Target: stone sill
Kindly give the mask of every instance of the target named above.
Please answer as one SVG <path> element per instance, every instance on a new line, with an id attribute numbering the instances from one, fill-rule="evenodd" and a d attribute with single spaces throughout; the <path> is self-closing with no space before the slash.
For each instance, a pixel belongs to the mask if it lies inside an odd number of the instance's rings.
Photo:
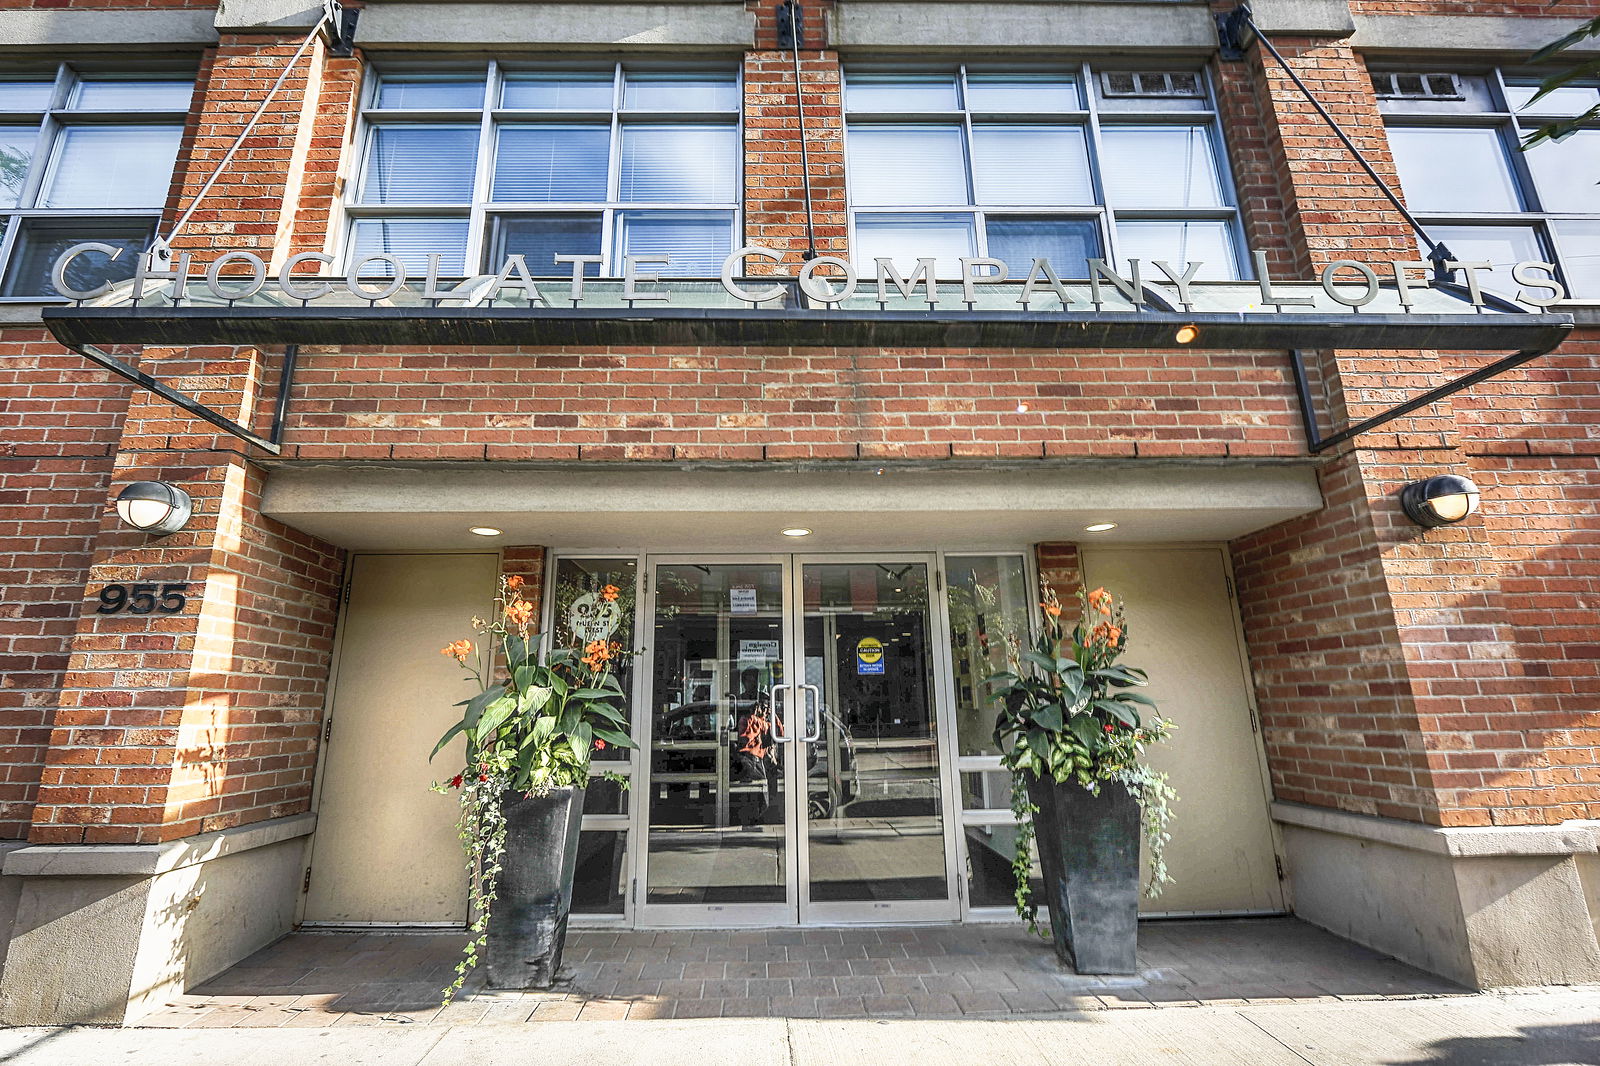
<path id="1" fill-rule="evenodd" d="M 310 812 L 204 834 L 163 844 L 147 845 L 30 845 L 6 854 L 0 872 L 7 876 L 32 877 L 153 876 L 308 835 L 315 830 L 316 816 Z"/>
<path id="2" fill-rule="evenodd" d="M 1439 827 L 1298 804 L 1273 802 L 1270 815 L 1277 823 L 1423 852 L 1461 858 L 1536 856 L 1562 856 L 1600 851 L 1600 820 L 1570 820 L 1554 826 Z"/>

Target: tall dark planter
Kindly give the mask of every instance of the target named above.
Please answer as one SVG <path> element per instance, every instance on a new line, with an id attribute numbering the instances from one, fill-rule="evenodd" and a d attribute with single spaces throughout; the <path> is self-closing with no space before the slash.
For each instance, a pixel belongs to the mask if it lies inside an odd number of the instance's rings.
<path id="1" fill-rule="evenodd" d="M 1081 974 L 1135 974 L 1139 888 L 1139 846 L 1140 810 L 1136 800 L 1121 783 L 1103 782 L 1097 796 L 1079 784 L 1036 780 L 1029 782 L 1029 797 L 1038 810 L 1033 819 L 1057 957 Z"/>
<path id="2" fill-rule="evenodd" d="M 490 917 L 486 959 L 490 987 L 522 989 L 550 987 L 559 972 L 570 909 L 585 789 L 567 786 L 533 798 L 509 793 L 501 802 L 507 824 L 506 847 Z"/>

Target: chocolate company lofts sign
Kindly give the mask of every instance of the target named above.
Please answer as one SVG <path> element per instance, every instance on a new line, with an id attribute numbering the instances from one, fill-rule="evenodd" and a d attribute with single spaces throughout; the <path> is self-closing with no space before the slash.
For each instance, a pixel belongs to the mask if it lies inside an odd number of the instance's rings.
<path id="1" fill-rule="evenodd" d="M 481 307 L 513 289 L 535 303 L 546 301 L 552 281 L 544 278 L 541 291 L 522 255 L 507 255 L 498 272 L 441 287 L 442 253 L 425 253 L 426 269 L 419 275 L 410 274 L 407 263 L 393 254 L 368 255 L 355 260 L 342 277 L 299 272 L 303 267 L 331 268 L 334 258 L 318 252 L 293 255 L 273 277 L 266 262 L 252 252 L 230 251 L 216 257 L 196 276 L 190 252 L 179 254 L 174 261 L 160 260 L 152 253 L 139 254 L 128 299 L 135 304 L 145 299 L 151 282 L 172 287 L 165 295 L 175 307 L 195 299 L 192 289 L 203 288 L 211 303 L 241 303 L 273 290 L 303 306 L 357 300 L 375 303 L 404 295 L 423 302 L 458 301 Z M 959 279 L 939 281 L 933 257 L 920 257 L 908 275 L 891 259 L 876 258 L 871 284 L 879 301 L 890 299 L 890 289 L 910 300 L 919 286 L 931 306 L 943 291 L 959 288 L 962 300 L 973 305 L 982 286 L 1021 282 L 1015 302 L 1026 312 L 1040 291 L 1053 292 L 1063 311 L 1086 303 L 1101 311 L 1110 291 L 1136 307 L 1144 305 L 1146 281 L 1169 288 L 1186 312 L 1194 307 L 1192 286 L 1205 264 L 1152 261 L 1155 273 L 1149 277 L 1135 258 L 1122 273 L 1100 258 L 1083 261 L 1089 299 L 1083 300 L 1083 284 L 1066 284 L 1049 259 L 1035 256 L 1025 277 L 1011 277 L 1005 261 L 986 257 L 961 257 Z M 1401 310 L 1411 310 L 1414 292 L 1429 288 L 1426 273 L 1433 265 L 1421 260 L 1389 260 L 1378 268 L 1352 259 L 1329 263 L 1320 273 L 1320 286 L 1332 302 L 1355 310 L 1373 302 L 1384 287 L 1392 290 Z M 827 306 L 840 303 L 857 294 L 864 283 L 854 264 L 840 257 L 824 256 L 808 261 L 789 277 L 811 301 Z M 69 247 L 55 262 L 51 279 L 58 292 L 77 301 L 97 300 L 111 289 L 105 282 L 78 289 L 74 272 L 94 271 L 125 251 L 104 243 L 88 242 Z M 753 289 L 760 279 L 740 278 L 748 259 L 765 259 L 781 265 L 779 251 L 748 245 L 732 252 L 722 263 L 719 281 L 728 295 L 754 307 L 783 299 L 790 289 L 775 282 Z M 1518 302 L 1545 311 L 1567 297 L 1552 263 L 1525 260 L 1510 269 Z M 625 256 L 621 298 L 630 302 L 668 302 L 672 294 L 660 285 L 669 255 Z M 1263 253 L 1255 253 L 1261 304 L 1279 308 L 1315 305 L 1315 297 L 1272 287 Z M 571 269 L 567 296 L 574 306 L 583 306 L 590 281 L 584 270 L 602 262 L 601 255 L 562 254 L 554 262 Z M 1489 305 L 1480 274 L 1492 268 L 1486 261 L 1451 262 L 1445 265 L 1461 274 L 1472 306 Z"/>

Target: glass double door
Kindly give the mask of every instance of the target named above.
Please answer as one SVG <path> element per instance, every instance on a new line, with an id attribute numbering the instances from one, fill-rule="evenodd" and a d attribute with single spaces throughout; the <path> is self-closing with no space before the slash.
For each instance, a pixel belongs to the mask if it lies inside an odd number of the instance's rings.
<path id="1" fill-rule="evenodd" d="M 942 641 L 935 632 L 934 559 L 900 555 L 845 559 L 800 556 L 653 558 L 648 563 L 649 673 L 640 810 L 647 829 L 637 884 L 636 913 L 642 924 L 685 926 L 953 920 L 960 914 L 954 879 L 954 825 L 945 796 L 948 715 L 941 712 Z"/>

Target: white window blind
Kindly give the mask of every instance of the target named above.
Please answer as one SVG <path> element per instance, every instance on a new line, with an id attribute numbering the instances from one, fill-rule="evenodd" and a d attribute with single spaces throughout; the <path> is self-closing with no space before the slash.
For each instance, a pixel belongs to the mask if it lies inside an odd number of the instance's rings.
<path id="1" fill-rule="evenodd" d="M 969 74 L 967 80 L 967 105 L 974 112 L 1011 113 L 1035 113 L 1058 112 L 1077 109 L 1081 104 L 1076 80 L 1058 75 L 1040 74 Z"/>
<path id="2" fill-rule="evenodd" d="M 366 219 L 355 222 L 350 259 L 352 263 L 367 255 L 388 254 L 400 258 L 410 276 L 419 277 L 426 273 L 429 253 L 441 253 L 439 277 L 461 276 L 466 273 L 465 254 L 468 230 L 467 219 Z M 381 276 L 384 272 L 375 266 L 362 276 Z"/>
<path id="3" fill-rule="evenodd" d="M 71 96 L 69 107 L 83 110 L 165 110 L 188 111 L 193 91 L 193 81 L 164 80 L 86 79 L 77 83 Z"/>
<path id="4" fill-rule="evenodd" d="M 864 276 L 876 277 L 875 258 L 890 258 L 904 275 L 914 269 L 919 258 L 935 258 L 937 273 L 943 277 L 960 276 L 960 258 L 977 256 L 975 224 L 970 215 L 923 213 L 894 214 L 890 215 L 873 213 L 857 215 L 854 258 Z"/>
<path id="5" fill-rule="evenodd" d="M 989 215 L 986 223 L 987 255 L 1005 262 L 1012 278 L 1025 278 L 1031 270 L 1033 258 L 1045 258 L 1060 277 L 1078 277 L 1085 274 L 1087 259 L 1101 257 L 1101 244 L 1098 225 L 1091 220 Z"/>
<path id="6" fill-rule="evenodd" d="M 554 257 L 559 254 L 566 255 L 596 254 L 601 252 L 603 220 L 599 212 L 592 213 L 546 214 L 501 219 L 497 228 L 495 249 L 490 261 L 491 267 L 503 263 L 506 255 L 521 254 L 533 276 L 571 276 L 572 264 L 557 264 Z M 598 264 L 589 264 L 584 268 L 589 275 L 598 275 Z"/>
<path id="7" fill-rule="evenodd" d="M 737 111 L 740 107 L 738 84 L 732 77 L 700 74 L 639 72 L 629 72 L 625 75 L 623 105 L 626 110 L 697 112 Z"/>
<path id="8" fill-rule="evenodd" d="M 1114 205 L 1138 208 L 1186 208 L 1223 206 L 1224 200 L 1209 129 L 1201 126 L 1110 126 L 1103 128 L 1103 178 L 1108 201 Z"/>
<path id="9" fill-rule="evenodd" d="M 610 126 L 579 127 L 575 126 L 501 127 L 498 135 L 492 196 L 496 201 L 548 201 L 597 202 L 606 200 L 610 137 Z"/>
<path id="10" fill-rule="evenodd" d="M 377 107 L 385 109 L 439 110 L 482 108 L 484 102 L 485 82 L 483 78 L 467 78 L 452 76 L 416 76 L 394 77 L 384 76 L 380 82 L 376 102 Z"/>
<path id="11" fill-rule="evenodd" d="M 615 93 L 614 75 L 611 71 L 599 72 L 515 73 L 507 74 L 502 91 L 502 107 L 513 109 L 545 109 L 610 111 Z"/>
<path id="12" fill-rule="evenodd" d="M 54 81 L 48 80 L 0 79 L 0 112 L 18 112 L 41 111 L 47 108 L 50 104 L 54 89 Z"/>
<path id="13" fill-rule="evenodd" d="M 471 201 L 479 132 L 477 126 L 379 126 L 373 130 L 362 189 L 361 202 L 380 204 L 430 203 L 451 204 Z"/>
<path id="14" fill-rule="evenodd" d="M 1153 264 L 1156 260 L 1165 261 L 1181 274 L 1186 263 L 1199 262 L 1204 263 L 1195 277 L 1200 280 L 1234 280 L 1238 275 L 1228 224 L 1221 221 L 1122 221 L 1117 224 L 1119 265 L 1126 270 L 1129 259 L 1140 259 L 1143 279 L 1160 281 L 1164 276 Z"/>
<path id="15" fill-rule="evenodd" d="M 1600 296 L 1600 220 L 1564 220 L 1554 223 L 1555 234 L 1568 282 L 1574 295 L 1591 297 Z"/>
<path id="16" fill-rule="evenodd" d="M 1499 132 L 1491 128 L 1391 127 L 1387 132 L 1407 205 L 1414 211 L 1465 211 L 1516 212 L 1522 209 Z"/>
<path id="17" fill-rule="evenodd" d="M 1081 128 L 1008 125 L 974 126 L 973 143 L 977 203 L 985 205 L 1082 205 L 1094 203 L 1085 137 Z"/>
<path id="18" fill-rule="evenodd" d="M 733 127 L 680 125 L 629 126 L 623 129 L 619 197 L 623 202 L 692 203 L 731 203 L 737 199 L 737 135 Z"/>
<path id="19" fill-rule="evenodd" d="M 849 74 L 846 79 L 846 105 L 850 111 L 888 113 L 952 111 L 960 107 L 955 74 L 903 75 L 869 74 Z"/>
<path id="20" fill-rule="evenodd" d="M 852 202 L 859 205 L 911 206 L 970 204 L 960 126 L 854 126 L 847 133 L 848 163 Z"/>
<path id="21" fill-rule="evenodd" d="M 78 126 L 65 129 L 57 140 L 56 154 L 38 206 L 56 208 L 159 208 L 165 204 L 182 131 L 177 125 L 151 126 Z"/>
<path id="22" fill-rule="evenodd" d="M 616 273 L 622 273 L 622 259 L 627 256 L 663 255 L 670 257 L 670 263 L 665 267 L 641 266 L 641 272 L 654 272 L 664 276 L 693 277 L 718 277 L 723 262 L 732 249 L 732 217 L 725 213 L 622 212 L 619 216 L 619 230 Z"/>

